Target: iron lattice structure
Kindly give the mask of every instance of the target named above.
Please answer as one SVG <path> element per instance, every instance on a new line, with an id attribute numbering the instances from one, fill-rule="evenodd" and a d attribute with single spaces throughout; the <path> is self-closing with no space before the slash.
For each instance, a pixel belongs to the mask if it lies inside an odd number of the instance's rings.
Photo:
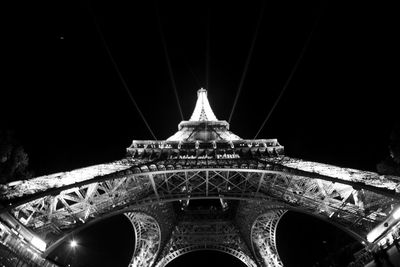
<path id="1" fill-rule="evenodd" d="M 256 265 L 251 256 L 251 254 L 241 237 L 240 233 L 236 226 L 230 221 L 212 219 L 210 220 L 196 220 L 182 221 L 178 222 L 172 234 L 172 237 L 166 245 L 161 253 L 159 260 L 155 266 L 160 267 L 164 267 L 172 260 L 186 253 L 198 250 L 210 249 L 224 252 L 232 255 L 236 257 L 246 264 L 249 267 L 255 267 Z"/>
<path id="2" fill-rule="evenodd" d="M 245 140 L 229 131 L 229 124 L 216 118 L 208 102 L 206 90 L 200 88 L 195 109 L 190 120 L 180 122 L 177 133 L 163 141 L 134 141 L 127 151 L 127 157 L 118 161 L 11 183 L 3 187 L 0 193 L 2 222 L 9 227 L 22 229 L 45 240 L 48 246 L 41 256 L 45 256 L 70 235 L 107 217 L 123 213 L 130 219 L 135 230 L 135 248 L 130 266 L 164 266 L 172 259 L 184 253 L 201 249 L 212 249 L 226 252 L 241 260 L 248 266 L 283 266 L 276 247 L 276 228 L 281 217 L 288 210 L 296 210 L 327 220 L 363 241 L 370 230 L 384 220 L 399 202 L 400 196 L 399 178 L 369 172 L 291 158 L 284 155 L 284 149 L 276 139 Z M 192 203 L 198 200 L 218 201 L 221 205 L 214 210 L 192 210 Z"/>

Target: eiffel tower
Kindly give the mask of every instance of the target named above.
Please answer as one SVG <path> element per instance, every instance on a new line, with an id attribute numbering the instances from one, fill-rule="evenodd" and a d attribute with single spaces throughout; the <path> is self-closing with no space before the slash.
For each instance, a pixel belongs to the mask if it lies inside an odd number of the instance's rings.
<path id="1" fill-rule="evenodd" d="M 214 250 L 227 253 L 239 259 L 248 267 L 262 266 L 283 267 L 276 245 L 276 229 L 281 218 L 288 210 L 301 212 L 325 220 L 343 230 L 364 244 L 366 248 L 383 243 L 388 232 L 379 230 L 383 225 L 392 231 L 398 231 L 400 225 L 391 217 L 400 201 L 399 177 L 382 176 L 372 172 L 340 167 L 288 157 L 277 139 L 243 139 L 229 131 L 229 123 L 217 119 L 210 106 L 206 89 L 199 89 L 197 93 L 197 102 L 190 120 L 179 123 L 177 132 L 166 140 L 134 140 L 127 150 L 127 157 L 117 161 L 10 183 L 1 188 L 0 243 L 28 266 L 58 266 L 45 256 L 73 234 L 106 218 L 122 213 L 131 221 L 135 234 L 135 246 L 129 266 L 163 267 L 176 258 L 186 253 L 199 250 Z"/>

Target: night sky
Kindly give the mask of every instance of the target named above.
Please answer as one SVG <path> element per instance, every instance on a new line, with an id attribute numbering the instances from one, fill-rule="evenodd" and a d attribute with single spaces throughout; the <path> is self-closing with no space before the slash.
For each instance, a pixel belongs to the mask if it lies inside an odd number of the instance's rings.
<path id="1" fill-rule="evenodd" d="M 282 97 L 264 128 L 260 131 L 259 138 L 277 138 L 289 156 L 347 167 L 375 171 L 376 164 L 387 156 L 390 131 L 399 119 L 398 99 L 395 95 L 398 90 L 399 59 L 395 8 L 387 3 L 372 1 L 320 1 L 217 1 L 98 1 L 21 1 L 2 6 L 3 16 L 1 62 L 3 66 L 0 91 L 1 127 L 14 130 L 16 137 L 29 154 L 31 169 L 38 175 L 63 171 L 122 158 L 133 139 L 153 139 L 132 102 L 106 49 L 106 44 L 128 88 L 157 138 L 166 139 L 174 133 L 181 119 L 170 77 L 162 40 L 163 34 L 184 118 L 189 119 L 196 100 L 196 91 L 201 87 L 208 89 L 209 100 L 217 118 L 228 120 L 245 67 L 247 58 L 261 14 L 257 38 L 230 127 L 233 132 L 243 138 L 253 138 L 259 129 L 289 77 L 309 37 L 309 42 L 304 54 Z M 86 250 L 109 256 L 115 266 L 124 266 L 124 261 L 129 261 L 129 249 L 124 260 L 120 254 L 132 245 L 127 241 L 110 241 L 114 247 L 118 244 L 122 249 L 105 253 L 94 240 L 97 232 L 116 231 L 114 225 L 131 232 L 129 225 L 123 228 L 124 217 L 110 219 L 82 234 L 81 242 L 97 244 Z M 281 223 L 288 229 L 313 229 L 314 221 L 292 212 Z M 319 239 L 308 238 L 310 251 L 324 243 L 329 251 L 333 239 L 327 236 Z M 318 223 L 322 233 L 331 233 L 333 229 Z M 110 266 L 104 259 L 102 265 L 98 262 L 88 263 L 84 266 Z M 287 263 L 287 266 L 312 266 L 308 263 Z M 191 260 L 189 255 L 179 260 Z M 295 244 L 301 241 L 288 238 Z"/>

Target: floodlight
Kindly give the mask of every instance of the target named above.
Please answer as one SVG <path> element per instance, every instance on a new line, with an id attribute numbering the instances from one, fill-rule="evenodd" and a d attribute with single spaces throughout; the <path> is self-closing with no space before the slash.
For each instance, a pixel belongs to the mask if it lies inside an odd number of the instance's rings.
<path id="1" fill-rule="evenodd" d="M 78 244 L 76 240 L 72 240 L 70 243 L 70 246 L 73 248 L 77 246 Z"/>

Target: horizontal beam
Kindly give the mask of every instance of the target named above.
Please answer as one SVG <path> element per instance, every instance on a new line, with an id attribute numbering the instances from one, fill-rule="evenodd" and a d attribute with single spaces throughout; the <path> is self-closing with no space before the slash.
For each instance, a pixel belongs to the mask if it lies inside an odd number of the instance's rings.
<path id="1" fill-rule="evenodd" d="M 4 200 L 0 205 L 0 213 L 6 212 L 12 209 L 29 202 L 49 195 L 57 195 L 62 191 L 94 183 L 103 182 L 109 180 L 118 179 L 128 177 L 155 175 L 174 173 L 201 172 L 211 171 L 220 172 L 232 171 L 246 173 L 274 174 L 279 175 L 292 175 L 307 178 L 318 179 L 348 185 L 358 190 L 362 189 L 382 195 L 393 199 L 400 200 L 400 193 L 396 192 L 396 190 L 379 187 L 377 187 L 360 182 L 351 181 L 320 174 L 301 170 L 284 166 L 279 166 L 285 169 L 277 171 L 275 170 L 250 169 L 232 168 L 210 168 L 204 169 L 200 168 L 188 169 L 179 169 L 171 170 L 153 171 L 126 175 L 126 170 L 111 174 L 94 178 L 90 180 L 83 181 L 58 188 L 53 188 L 26 196 L 15 199 L 12 199 L 8 201 Z"/>

